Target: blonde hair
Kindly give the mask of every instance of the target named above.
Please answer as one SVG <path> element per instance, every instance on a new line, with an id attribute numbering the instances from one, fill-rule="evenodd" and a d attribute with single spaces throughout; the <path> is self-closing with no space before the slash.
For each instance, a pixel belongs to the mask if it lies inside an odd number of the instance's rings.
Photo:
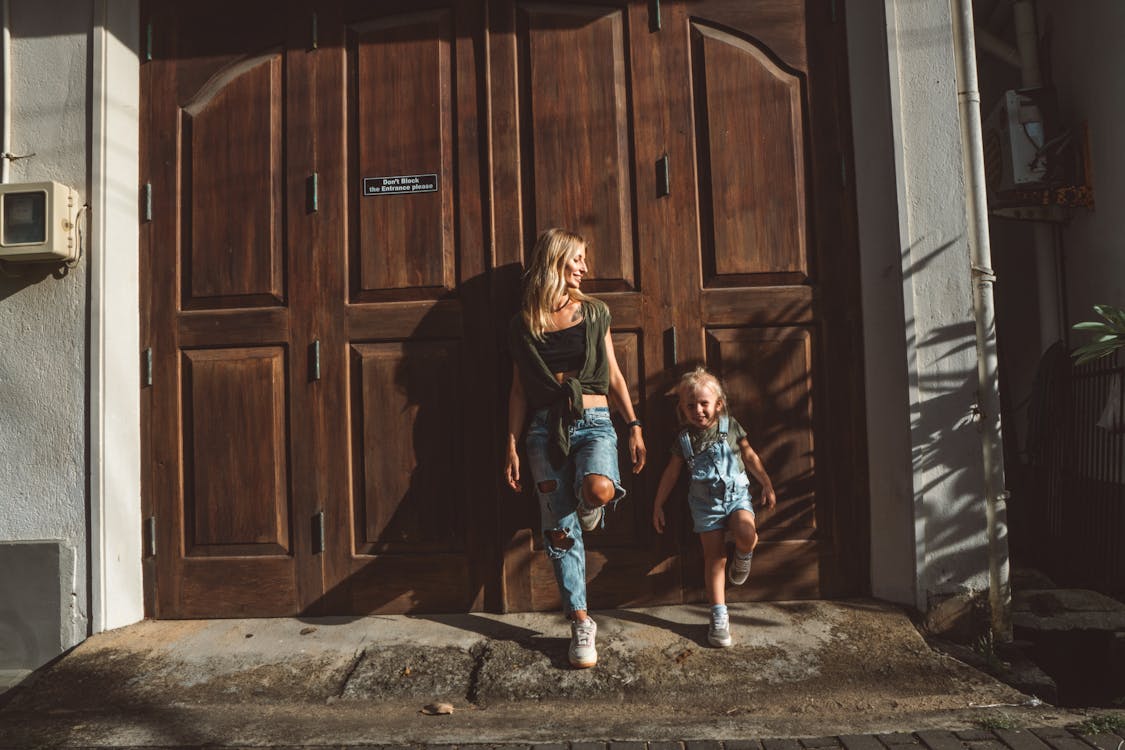
<path id="1" fill-rule="evenodd" d="M 529 264 L 525 273 L 521 312 L 524 321 L 533 338 L 542 342 L 545 332 L 552 328 L 551 314 L 559 298 L 565 295 L 572 300 L 583 301 L 591 299 L 579 290 L 567 288 L 564 278 L 564 266 L 581 250 L 586 247 L 586 240 L 577 234 L 560 228 L 549 228 L 539 235 L 532 250 Z"/>
<path id="2" fill-rule="evenodd" d="M 675 389 L 677 397 L 677 416 L 681 424 L 687 423 L 683 409 L 684 395 L 702 388 L 710 388 L 716 398 L 716 415 L 726 410 L 727 398 L 725 390 L 720 379 L 704 367 L 700 365 L 683 375 Z"/>

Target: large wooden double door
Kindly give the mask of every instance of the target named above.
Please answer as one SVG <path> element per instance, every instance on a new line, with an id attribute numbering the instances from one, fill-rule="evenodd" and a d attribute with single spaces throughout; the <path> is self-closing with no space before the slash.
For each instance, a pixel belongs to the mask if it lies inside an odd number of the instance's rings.
<path id="1" fill-rule="evenodd" d="M 793 598 L 858 593 L 866 584 L 861 536 L 864 520 L 857 285 L 848 178 L 843 31 L 825 3 L 662 2 L 545 3 L 504 0 L 324 1 L 320 2 L 148 4 L 145 20 L 153 58 L 142 66 L 144 340 L 151 349 L 151 383 L 143 394 L 146 436 L 145 514 L 153 531 L 145 563 L 151 613 L 160 618 L 557 608 L 559 601 L 538 537 L 536 502 L 503 489 L 500 468 L 509 368 L 503 331 L 515 307 L 524 255 L 539 228 L 564 225 L 587 236 L 593 273 L 587 289 L 611 305 L 617 354 L 647 428 L 650 468 L 625 480 L 629 495 L 590 542 L 590 597 L 595 608 L 693 600 L 702 596 L 698 551 L 684 512 L 663 537 L 650 530 L 651 499 L 676 426 L 668 390 L 684 367 L 704 361 L 726 378 L 732 410 L 748 428 L 779 489 L 779 507 L 760 519 L 763 545 L 746 598 Z"/>

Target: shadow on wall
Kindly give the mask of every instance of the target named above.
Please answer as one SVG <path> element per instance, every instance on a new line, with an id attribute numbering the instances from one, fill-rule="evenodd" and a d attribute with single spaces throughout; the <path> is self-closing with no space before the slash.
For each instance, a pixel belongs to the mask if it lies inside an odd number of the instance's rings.
<path id="1" fill-rule="evenodd" d="M 65 642 L 69 628 L 69 613 L 66 607 L 71 598 L 60 593 L 52 597 L 49 592 L 73 592 L 73 551 L 59 541 L 14 542 L 0 542 L 0 669 L 35 669 L 48 662 L 73 644 Z"/>
<path id="2" fill-rule="evenodd" d="M 919 591 L 927 599 L 965 591 L 970 587 L 988 586 L 988 553 L 986 519 L 987 491 L 982 456 L 981 425 L 976 412 L 978 401 L 976 322 L 970 317 L 973 306 L 969 255 L 961 236 L 915 258 L 914 247 L 902 252 L 906 282 L 939 263 L 964 271 L 966 283 L 953 285 L 943 297 L 938 289 L 922 287 L 927 299 L 915 299 L 914 311 L 906 318 L 907 352 L 913 356 L 909 375 L 915 395 L 911 400 L 910 425 L 912 449 L 913 490 L 916 544 L 922 551 L 918 572 Z M 999 547 L 1005 566 L 1008 558 L 1006 522 L 999 519 Z M 940 324 L 923 328 L 919 325 L 932 319 Z M 950 253 L 961 254 L 961 258 L 948 258 Z M 953 321 L 941 324 L 942 318 Z"/>

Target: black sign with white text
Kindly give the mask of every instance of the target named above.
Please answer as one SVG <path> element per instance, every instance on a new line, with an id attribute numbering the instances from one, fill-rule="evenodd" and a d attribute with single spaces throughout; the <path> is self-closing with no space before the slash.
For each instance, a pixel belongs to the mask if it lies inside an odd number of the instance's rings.
<path id="1" fill-rule="evenodd" d="M 380 177 L 363 177 L 363 196 L 394 195 L 433 192 L 438 191 L 438 174 L 422 174 Z"/>

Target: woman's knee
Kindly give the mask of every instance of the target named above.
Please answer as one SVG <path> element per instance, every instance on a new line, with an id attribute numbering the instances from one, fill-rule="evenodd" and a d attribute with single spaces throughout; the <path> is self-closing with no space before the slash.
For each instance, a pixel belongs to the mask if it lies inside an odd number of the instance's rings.
<path id="1" fill-rule="evenodd" d="M 609 477 L 599 474 L 587 474 L 583 481 L 582 491 L 584 503 L 591 506 L 605 505 L 614 499 L 616 488 L 613 482 Z"/>

